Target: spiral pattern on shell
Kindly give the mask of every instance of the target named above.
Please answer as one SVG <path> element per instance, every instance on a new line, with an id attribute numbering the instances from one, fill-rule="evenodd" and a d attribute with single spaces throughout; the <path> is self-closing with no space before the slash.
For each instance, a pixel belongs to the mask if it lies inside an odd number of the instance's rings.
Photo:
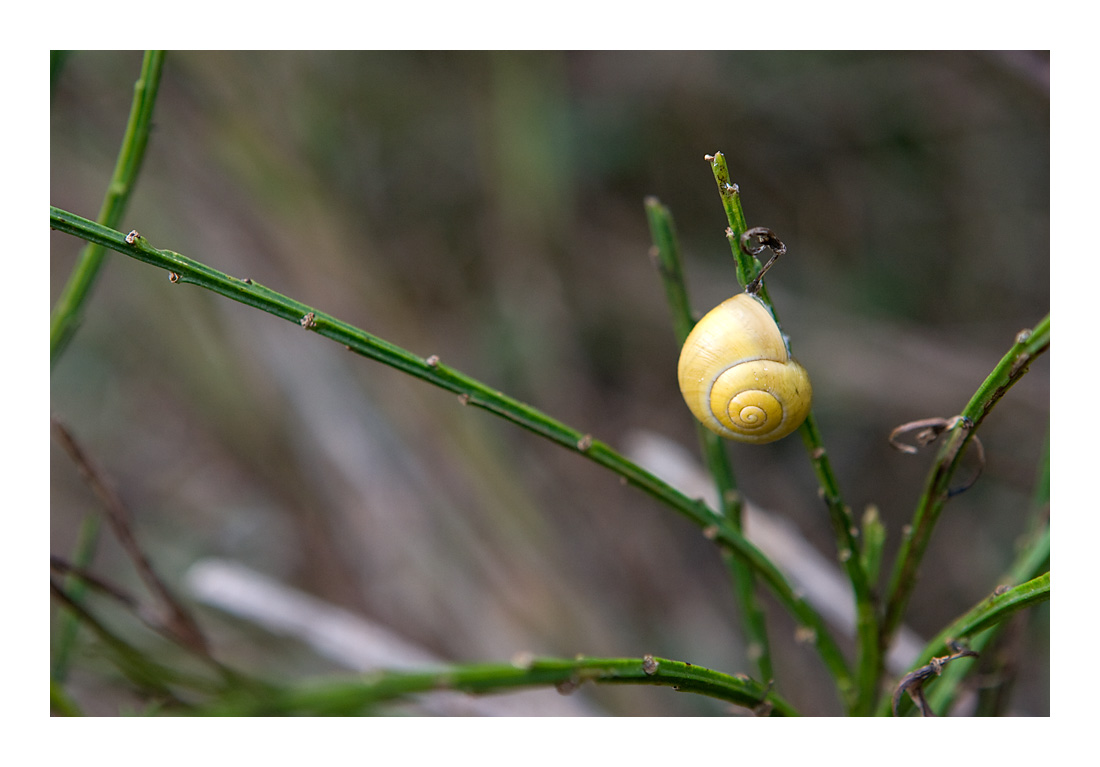
<path id="1" fill-rule="evenodd" d="M 769 311 L 759 300 L 748 294 L 739 294 L 722 303 L 701 319 L 685 341 L 678 367 L 680 387 L 689 409 L 707 428 L 724 437 L 743 442 L 762 444 L 780 439 L 799 427 L 811 408 L 812 390 L 806 370 L 789 356 L 785 341 Z"/>

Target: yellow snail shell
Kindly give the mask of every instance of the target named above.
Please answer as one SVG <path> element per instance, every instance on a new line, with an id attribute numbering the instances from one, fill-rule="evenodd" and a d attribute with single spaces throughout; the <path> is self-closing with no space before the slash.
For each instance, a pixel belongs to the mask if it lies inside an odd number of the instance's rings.
<path id="1" fill-rule="evenodd" d="M 741 442 L 761 444 L 777 440 L 791 433 L 800 426 L 810 411 L 812 391 L 807 371 L 789 356 L 785 341 L 769 310 L 753 295 L 741 292 L 713 309 L 698 322 L 685 341 L 679 361 L 678 374 L 681 391 L 690 410 L 704 426 L 723 437 Z"/>

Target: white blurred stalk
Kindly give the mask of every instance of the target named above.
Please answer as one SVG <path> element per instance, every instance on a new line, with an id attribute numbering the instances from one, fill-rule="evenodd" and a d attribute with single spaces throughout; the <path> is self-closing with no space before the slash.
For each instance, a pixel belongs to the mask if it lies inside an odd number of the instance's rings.
<path id="1" fill-rule="evenodd" d="M 360 672 L 384 669 L 425 671 L 450 664 L 394 632 L 363 617 L 277 582 L 236 562 L 212 558 L 196 562 L 186 574 L 185 585 L 197 600 L 255 624 L 275 634 L 293 638 L 309 646 L 320 656 L 348 669 Z M 564 698 L 552 688 L 509 692 L 487 697 L 477 697 L 454 691 L 438 691 L 416 697 L 418 710 L 426 714 L 454 716 L 589 716 L 601 714 L 579 697 Z"/>

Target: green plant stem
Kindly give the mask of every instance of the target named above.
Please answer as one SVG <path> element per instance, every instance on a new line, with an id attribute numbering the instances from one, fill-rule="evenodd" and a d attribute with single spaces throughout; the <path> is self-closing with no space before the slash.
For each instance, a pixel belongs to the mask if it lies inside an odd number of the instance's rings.
<path id="1" fill-rule="evenodd" d="M 836 541 L 839 559 L 852 585 L 856 607 L 857 664 L 855 697 L 850 701 L 850 714 L 869 715 L 873 709 L 883 662 L 877 604 L 863 564 L 864 560 L 857 537 L 858 531 L 850 510 L 843 502 L 837 480 L 817 426 L 812 410 L 800 428 L 801 433 L 828 512 Z M 759 275 L 761 265 L 756 258 L 744 252 L 740 246 L 741 236 L 748 228 L 740 200 L 739 188 L 731 182 L 729 171 L 723 154 L 717 151 L 713 156 L 707 155 L 730 225 L 727 234 L 737 266 L 738 280 L 744 288 Z M 758 295 L 769 308 L 778 325 L 779 319 L 764 286 Z"/>
<path id="2" fill-rule="evenodd" d="M 842 501 L 837 480 L 834 474 L 819 432 L 812 411 L 799 429 L 818 480 L 821 496 L 826 506 L 838 549 L 838 558 L 852 585 L 856 610 L 857 667 L 856 677 L 857 695 L 850 713 L 863 716 L 872 712 L 878 689 L 878 681 L 882 674 L 884 658 L 877 602 L 864 566 L 867 559 L 856 538 L 857 528 L 850 510 Z"/>
<path id="3" fill-rule="evenodd" d="M 740 236 L 749 229 L 740 199 L 739 187 L 733 183 L 723 153 L 717 152 L 713 155 L 706 155 L 705 158 L 710 164 L 728 222 L 727 236 L 735 262 L 738 282 L 744 289 L 759 273 L 762 264 L 756 257 L 744 251 L 740 246 Z M 771 309 L 771 302 L 766 297 L 766 286 L 761 286 L 761 295 Z"/>
<path id="4" fill-rule="evenodd" d="M 885 527 L 880 518 L 878 507 L 871 505 L 866 508 L 861 523 L 861 532 L 863 544 L 862 556 L 863 560 L 862 566 L 870 583 L 875 583 L 878 579 L 886 537 Z"/>
<path id="5" fill-rule="evenodd" d="M 82 711 L 67 693 L 62 685 L 55 680 L 51 679 L 50 692 L 50 708 L 51 714 L 56 715 L 76 717 L 83 715 Z"/>
<path id="6" fill-rule="evenodd" d="M 687 518 L 721 547 L 732 550 L 748 562 L 776 596 L 806 629 L 837 685 L 843 700 L 850 694 L 852 683 L 845 659 L 816 611 L 795 591 L 767 557 L 701 500 L 690 498 L 614 451 L 606 444 L 561 423 L 432 358 L 424 358 L 254 282 L 232 277 L 173 251 L 154 249 L 139 235 L 129 244 L 123 234 L 51 205 L 50 227 L 98 244 L 135 259 L 169 271 L 179 283 L 190 283 L 298 324 L 346 346 L 352 351 L 459 395 L 460 402 L 486 410 L 584 456 L 610 470 Z"/>
<path id="7" fill-rule="evenodd" d="M 677 346 L 682 346 L 694 325 L 694 319 L 690 308 L 674 224 L 670 211 L 655 198 L 650 197 L 644 202 L 656 251 L 654 259 L 668 298 Z M 756 664 L 760 678 L 765 681 L 775 679 L 764 611 L 755 595 L 755 579 L 749 566 L 738 557 L 726 556 L 726 565 L 729 570 L 738 607 L 741 613 L 748 647 L 747 654 Z M 716 487 L 721 512 L 737 532 L 743 532 L 742 496 L 738 490 L 734 474 L 720 437 L 696 422 L 696 428 L 703 455 Z"/>
<path id="8" fill-rule="evenodd" d="M 201 711 L 206 714 L 242 716 L 292 714 L 301 715 L 353 715 L 368 712 L 373 705 L 415 694 L 443 690 L 456 690 L 471 694 L 485 694 L 524 687 L 555 686 L 562 692 L 570 692 L 584 682 L 662 686 L 705 695 L 764 713 L 782 716 L 798 716 L 792 706 L 760 684 L 687 663 L 660 658 L 588 658 L 568 659 L 540 658 L 508 664 L 500 663 L 468 664 L 418 672 L 377 672 L 351 680 L 312 682 L 289 688 L 264 692 L 263 697 L 228 699 Z"/>
<path id="9" fill-rule="evenodd" d="M 928 476 L 912 522 L 904 536 L 888 589 L 882 637 L 883 647 L 887 647 L 899 625 L 917 579 L 917 573 L 937 520 L 950 494 L 950 483 L 975 432 L 996 403 L 1026 372 L 1033 359 L 1048 349 L 1050 340 L 1050 319 L 1048 314 L 1033 330 L 1020 332 L 1015 343 L 977 390 L 951 428 L 946 431 L 944 440 Z"/>
<path id="10" fill-rule="evenodd" d="M 69 57 L 71 51 L 59 50 L 51 50 L 50 63 L 50 85 L 51 101 L 56 91 L 56 87 L 66 62 Z"/>
<path id="11" fill-rule="evenodd" d="M 1050 572 L 1046 573 L 1012 588 L 994 593 L 948 626 L 927 644 L 911 668 L 916 669 L 929 663 L 932 658 L 946 654 L 950 651 L 949 642 L 967 639 L 1001 624 L 1018 611 L 1050 599 Z M 879 714 L 889 714 L 890 701 L 887 697 L 879 705 Z"/>
<path id="12" fill-rule="evenodd" d="M 80 624 L 77 614 L 63 607 L 59 609 L 57 637 L 51 665 L 51 680 L 59 684 L 66 680 Z M 72 560 L 74 567 L 84 569 L 89 566 L 96 550 L 101 523 L 101 517 L 94 512 L 86 515 L 80 529 Z M 70 598 L 79 603 L 83 600 L 86 590 L 86 586 L 83 580 L 74 575 L 66 578 L 65 587 Z"/>
<path id="13" fill-rule="evenodd" d="M 104 227 L 117 228 L 124 214 L 138 177 L 148 141 L 164 57 L 164 51 L 147 51 L 144 56 L 141 73 L 134 87 L 134 95 L 128 122 L 111 180 L 97 219 Z M 52 366 L 75 332 L 80 322 L 83 309 L 107 252 L 102 246 L 89 243 L 83 250 L 76 265 L 53 310 L 50 331 L 50 354 Z"/>

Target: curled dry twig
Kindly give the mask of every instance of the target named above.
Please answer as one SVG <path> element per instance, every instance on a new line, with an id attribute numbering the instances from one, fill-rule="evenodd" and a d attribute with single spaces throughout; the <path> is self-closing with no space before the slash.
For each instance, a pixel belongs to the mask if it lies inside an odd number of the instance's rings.
<path id="1" fill-rule="evenodd" d="M 924 695 L 923 688 L 924 684 L 932 678 L 939 676 L 947 663 L 965 657 L 979 657 L 978 653 L 961 645 L 957 642 L 952 641 L 948 644 L 953 653 L 946 656 L 935 657 L 926 665 L 906 675 L 900 682 L 893 695 L 892 708 L 894 716 L 898 716 L 898 711 L 902 695 L 907 692 L 922 715 L 927 717 L 935 716 Z"/>
<path id="2" fill-rule="evenodd" d="M 920 449 L 932 443 L 944 432 L 960 424 L 964 428 L 971 428 L 973 424 L 969 419 L 963 416 L 956 416 L 952 418 L 931 418 L 908 422 L 900 425 L 891 432 L 888 439 L 894 449 L 907 454 L 916 454 Z M 965 491 L 974 485 L 980 476 L 985 465 L 985 449 L 976 434 L 971 437 L 975 447 L 978 466 L 972 477 L 964 484 L 956 488 L 948 490 L 948 497 L 953 497 Z M 916 446 L 900 441 L 900 436 L 912 433 Z"/>
<path id="3" fill-rule="evenodd" d="M 759 292 L 764 276 L 778 258 L 786 252 L 786 246 L 773 231 L 765 227 L 754 227 L 745 231 L 740 237 L 739 244 L 742 252 L 755 257 L 766 248 L 772 249 L 773 256 L 764 264 L 759 273 L 746 287 L 746 292 L 754 295 Z M 757 241 L 755 246 L 748 244 L 753 240 Z M 732 235 L 732 230 L 727 230 L 728 234 Z"/>

